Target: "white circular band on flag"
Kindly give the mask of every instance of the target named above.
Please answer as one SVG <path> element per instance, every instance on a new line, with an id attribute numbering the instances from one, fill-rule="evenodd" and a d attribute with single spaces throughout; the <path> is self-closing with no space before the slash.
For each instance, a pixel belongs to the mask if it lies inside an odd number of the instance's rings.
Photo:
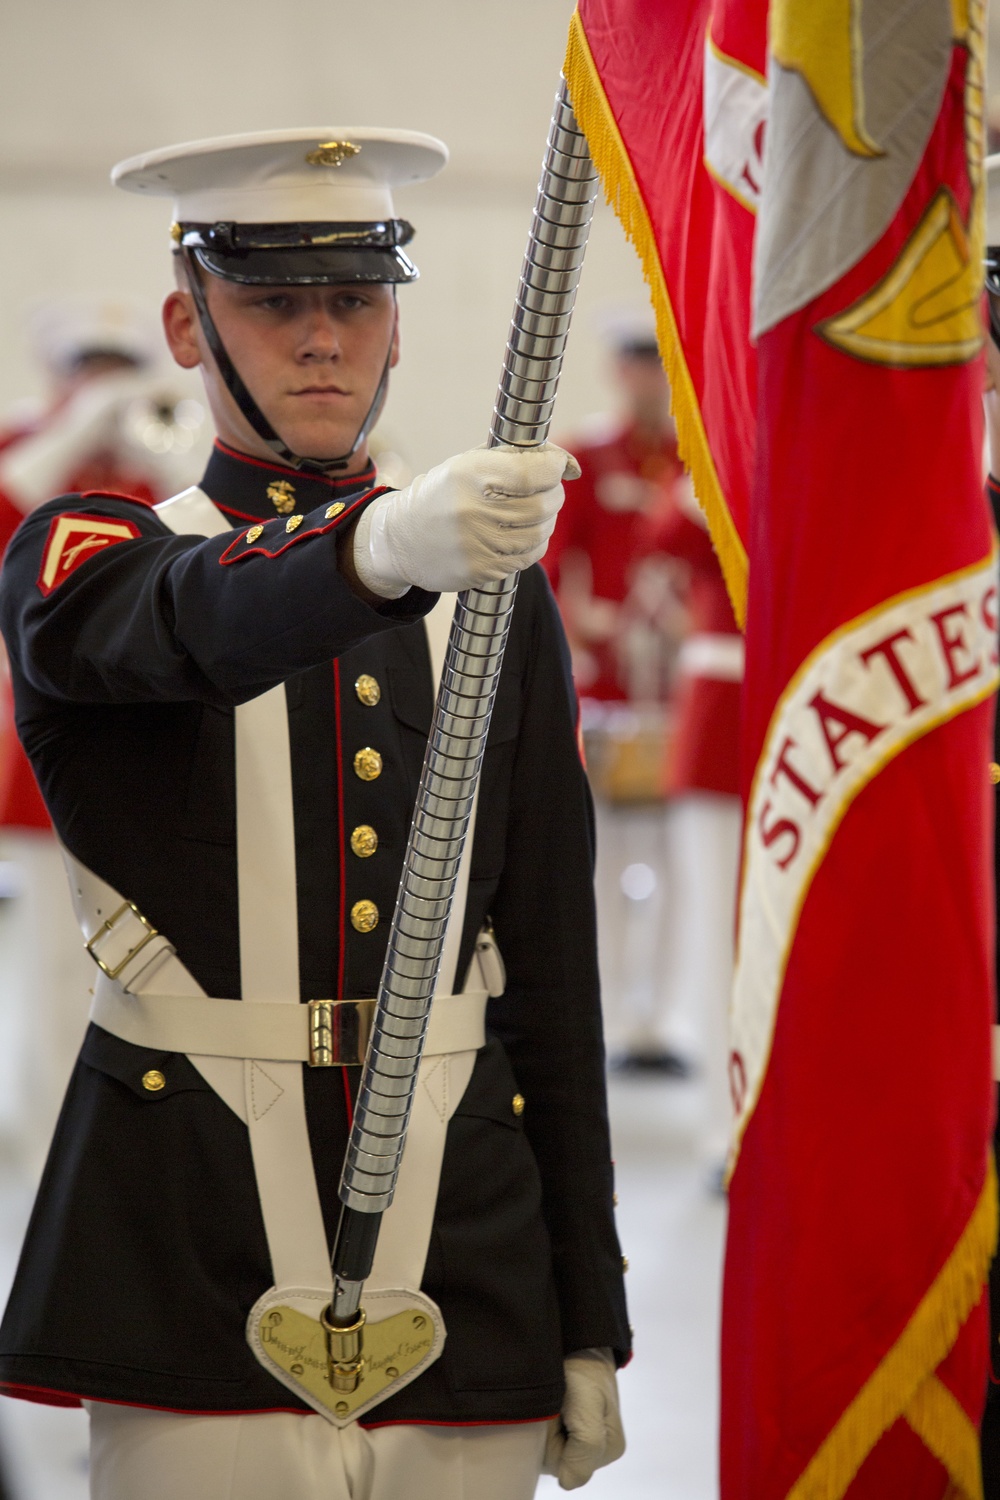
<path id="1" fill-rule="evenodd" d="M 813 878 L 845 813 L 862 789 L 907 745 L 990 695 L 997 687 L 997 578 L 995 554 L 970 568 L 897 597 L 841 627 L 815 649 L 795 674 L 775 709 L 755 774 L 747 812 L 737 954 L 731 1017 L 731 1072 L 736 1118 L 730 1170 L 764 1082 L 786 969 L 801 910 Z"/>

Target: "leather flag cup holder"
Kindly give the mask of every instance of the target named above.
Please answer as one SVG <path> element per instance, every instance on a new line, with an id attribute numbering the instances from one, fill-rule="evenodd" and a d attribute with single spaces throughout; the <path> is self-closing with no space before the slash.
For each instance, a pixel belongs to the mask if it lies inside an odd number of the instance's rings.
<path id="1" fill-rule="evenodd" d="M 446 1334 L 440 1308 L 424 1294 L 400 1289 L 373 1290 L 362 1299 L 366 1314 L 362 1345 L 363 1369 L 357 1389 L 351 1393 L 335 1390 L 330 1383 L 327 1335 L 319 1317 L 329 1306 L 330 1290 L 296 1287 L 273 1287 L 258 1300 L 249 1314 L 246 1338 L 257 1359 L 274 1377 L 337 1428 L 347 1426 L 397 1390 L 412 1382 L 441 1355 Z"/>

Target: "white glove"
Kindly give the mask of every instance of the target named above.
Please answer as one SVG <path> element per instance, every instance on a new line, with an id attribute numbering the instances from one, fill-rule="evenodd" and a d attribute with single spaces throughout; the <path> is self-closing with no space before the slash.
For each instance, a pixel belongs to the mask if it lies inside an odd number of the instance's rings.
<path id="1" fill-rule="evenodd" d="M 150 391 L 150 378 L 144 371 L 104 375 L 85 382 L 64 405 L 51 415 L 39 431 L 15 443 L 0 458 L 0 487 L 23 511 L 28 512 L 62 492 L 72 480 L 74 473 L 91 455 L 115 444 L 121 415 L 127 405 Z"/>
<path id="2" fill-rule="evenodd" d="M 361 582 L 369 591 L 386 599 L 400 598 L 413 585 L 431 592 L 458 591 L 501 579 L 538 561 L 543 556 L 563 499 L 562 479 L 580 476 L 575 459 L 553 444 L 532 448 L 503 447 L 473 450 L 451 459 L 413 480 L 407 488 L 369 504 L 357 525 L 353 541 L 355 569 Z"/>
<path id="3" fill-rule="evenodd" d="M 588 1482 L 595 1470 L 619 1459 L 625 1451 L 625 1441 L 620 1417 L 615 1368 L 610 1349 L 586 1349 L 569 1356 L 564 1362 L 566 1390 L 560 1419 L 550 1428 L 542 1471 L 557 1476 L 561 1488 L 568 1490 L 580 1487 Z"/>

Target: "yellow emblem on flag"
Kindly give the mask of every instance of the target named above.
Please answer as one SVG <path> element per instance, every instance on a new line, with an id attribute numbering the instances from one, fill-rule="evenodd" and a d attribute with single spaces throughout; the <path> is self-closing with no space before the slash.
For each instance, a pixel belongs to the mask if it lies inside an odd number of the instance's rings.
<path id="1" fill-rule="evenodd" d="M 848 354 L 871 362 L 898 367 L 938 366 L 967 362 L 982 348 L 983 334 L 979 311 L 982 275 L 952 193 L 944 187 L 937 192 L 891 269 L 868 293 L 843 312 L 817 325 L 818 334 Z"/>
<path id="2" fill-rule="evenodd" d="M 884 154 L 865 129 L 862 66 L 863 49 L 860 22 L 862 0 L 829 0 L 824 4 L 805 5 L 794 0 L 776 0 L 770 11 L 770 42 L 773 59 L 786 69 L 799 73 L 809 88 L 821 113 L 849 151 L 868 158 Z"/>

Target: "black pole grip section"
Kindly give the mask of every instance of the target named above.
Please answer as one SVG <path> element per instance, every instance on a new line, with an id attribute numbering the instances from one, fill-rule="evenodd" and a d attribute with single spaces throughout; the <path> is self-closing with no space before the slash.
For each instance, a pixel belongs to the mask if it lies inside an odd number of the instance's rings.
<path id="1" fill-rule="evenodd" d="M 342 1205 L 332 1259 L 333 1273 L 343 1281 L 362 1282 L 369 1276 L 373 1264 L 382 1214 L 364 1212 Z"/>

